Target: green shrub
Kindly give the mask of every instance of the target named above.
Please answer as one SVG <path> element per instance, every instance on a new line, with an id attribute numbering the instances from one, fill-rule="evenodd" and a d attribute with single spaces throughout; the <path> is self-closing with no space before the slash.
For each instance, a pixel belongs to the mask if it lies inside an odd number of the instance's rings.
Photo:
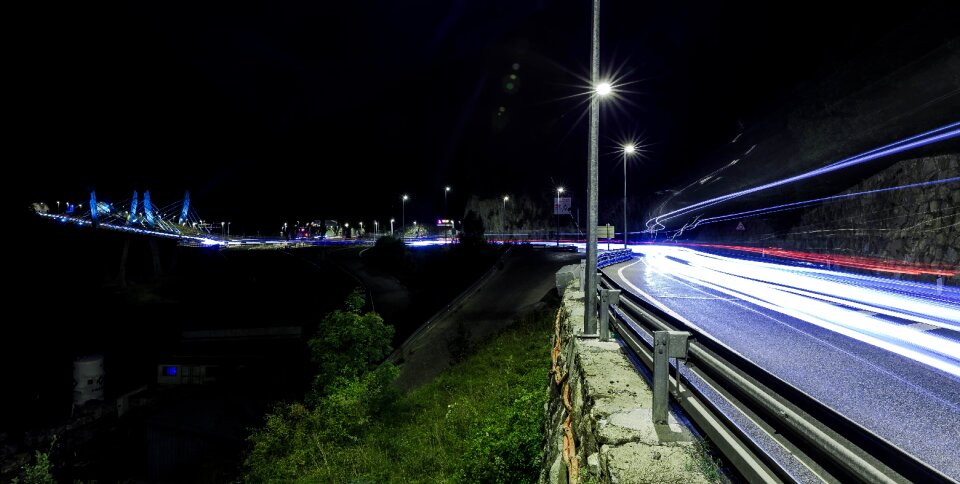
<path id="1" fill-rule="evenodd" d="M 462 468 L 458 477 L 464 482 L 524 483 L 536 481 L 540 470 L 542 453 L 543 433 L 543 415 L 542 410 L 547 398 L 543 388 L 522 391 L 513 401 L 500 412 L 486 417 L 476 425 L 470 441 L 468 450 L 461 464 Z"/>
<path id="2" fill-rule="evenodd" d="M 393 327 L 384 323 L 383 319 L 375 312 L 360 313 L 365 303 L 364 294 L 356 289 L 350 295 L 345 303 L 345 310 L 338 310 L 326 315 L 320 325 L 317 335 L 308 341 L 312 361 L 317 365 L 318 370 L 314 380 L 313 391 L 307 400 L 313 403 L 326 393 L 326 388 L 341 379 L 348 381 L 355 379 L 371 371 L 392 352 L 391 342 L 394 331 Z"/>

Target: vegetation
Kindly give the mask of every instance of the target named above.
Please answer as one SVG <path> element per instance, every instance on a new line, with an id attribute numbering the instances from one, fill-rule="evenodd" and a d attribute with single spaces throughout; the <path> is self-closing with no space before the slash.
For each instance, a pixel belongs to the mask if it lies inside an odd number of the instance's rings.
<path id="1" fill-rule="evenodd" d="M 381 352 L 343 352 L 343 345 L 356 340 L 381 341 L 390 332 L 374 323 L 380 319 L 371 313 L 361 314 L 357 305 L 348 302 L 347 309 L 326 316 L 348 321 L 346 337 L 331 336 L 329 332 L 309 342 L 319 369 L 317 384 L 305 402 L 281 404 L 267 417 L 265 426 L 254 431 L 250 438 L 252 449 L 246 460 L 248 482 L 534 482 L 539 475 L 543 436 L 543 407 L 547 398 L 544 388 L 552 321 L 548 312 L 531 317 L 466 355 L 463 360 L 430 383 L 402 396 L 392 385 L 398 369 L 388 364 L 374 367 L 370 364 Z M 335 363 L 324 352 L 340 352 Z"/>
<path id="2" fill-rule="evenodd" d="M 690 449 L 692 461 L 687 470 L 695 470 L 701 473 L 708 482 L 715 483 L 719 483 L 726 482 L 724 475 L 722 463 L 719 459 L 711 445 L 707 440 L 698 438 Z"/>
<path id="3" fill-rule="evenodd" d="M 23 468 L 22 480 L 16 477 L 12 481 L 13 484 L 55 484 L 56 482 L 52 473 L 53 465 L 50 459 L 50 453 L 52 452 L 58 437 L 54 435 L 50 444 L 50 450 L 47 452 L 36 451 L 34 463 L 25 465 Z"/>

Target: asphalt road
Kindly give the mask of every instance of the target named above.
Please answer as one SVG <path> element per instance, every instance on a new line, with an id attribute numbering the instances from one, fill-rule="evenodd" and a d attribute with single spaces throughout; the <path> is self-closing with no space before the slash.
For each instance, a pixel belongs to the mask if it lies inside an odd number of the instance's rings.
<path id="1" fill-rule="evenodd" d="M 679 248 L 649 247 L 637 260 L 604 268 L 604 272 L 625 289 L 691 324 L 776 376 L 955 479 L 960 479 L 960 330 L 960 293 L 955 286 L 937 290 L 935 286 L 772 264 L 759 261 L 742 261 Z"/>

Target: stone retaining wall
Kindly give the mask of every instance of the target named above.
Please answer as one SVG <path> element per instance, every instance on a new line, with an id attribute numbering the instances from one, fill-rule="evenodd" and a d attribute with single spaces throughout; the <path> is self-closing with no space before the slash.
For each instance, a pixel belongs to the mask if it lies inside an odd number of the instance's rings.
<path id="1" fill-rule="evenodd" d="M 548 390 L 550 399 L 545 410 L 547 436 L 541 483 L 594 482 L 633 483 L 699 483 L 708 481 L 699 470 L 694 436 L 671 415 L 667 425 L 653 425 L 652 420 L 652 393 L 647 383 L 627 358 L 618 342 L 579 338 L 574 334 L 582 328 L 583 294 L 579 289 L 579 280 L 565 276 L 557 278 L 559 291 L 563 294 L 561 313 L 556 329 L 553 366 Z M 571 266 L 558 272 L 558 276 L 578 272 L 578 266 Z"/>

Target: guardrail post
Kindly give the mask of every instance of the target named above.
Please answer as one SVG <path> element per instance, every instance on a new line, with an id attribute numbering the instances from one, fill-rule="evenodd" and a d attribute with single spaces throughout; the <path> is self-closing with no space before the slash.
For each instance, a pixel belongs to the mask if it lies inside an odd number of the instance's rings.
<path id="1" fill-rule="evenodd" d="M 669 392 L 669 358 L 685 359 L 687 355 L 690 333 L 681 331 L 654 331 L 653 364 L 653 404 L 652 415 L 654 424 L 667 424 L 667 419 Z M 679 361 L 678 363 L 678 383 L 679 381 Z"/>
<path id="2" fill-rule="evenodd" d="M 600 341 L 609 341 L 610 337 L 609 326 L 609 305 L 618 306 L 621 290 L 605 289 L 600 289 L 600 311 L 599 334 Z"/>
<path id="3" fill-rule="evenodd" d="M 939 293 L 943 291 L 944 283 L 944 278 L 941 276 L 936 279 L 937 292 Z"/>

